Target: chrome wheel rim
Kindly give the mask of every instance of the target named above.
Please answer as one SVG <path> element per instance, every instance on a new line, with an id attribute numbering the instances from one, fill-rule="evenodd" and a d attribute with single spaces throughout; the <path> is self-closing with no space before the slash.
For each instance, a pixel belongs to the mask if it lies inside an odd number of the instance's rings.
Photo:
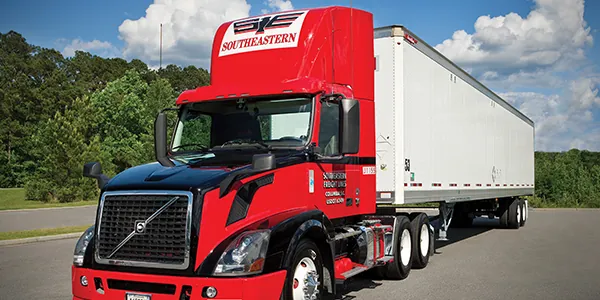
<path id="1" fill-rule="evenodd" d="M 401 236 L 400 247 L 400 255 L 401 261 L 404 266 L 408 265 L 410 260 L 412 247 L 410 233 L 408 229 L 404 229 Z"/>
<path id="2" fill-rule="evenodd" d="M 429 230 L 427 224 L 422 224 L 420 232 L 420 247 L 421 255 L 425 257 L 426 256 L 428 255 L 429 247 Z"/>
<path id="3" fill-rule="evenodd" d="M 313 300 L 317 299 L 320 284 L 319 277 L 314 259 L 316 258 L 316 254 L 314 251 L 310 250 L 311 257 L 305 257 L 300 260 L 295 269 L 292 285 L 293 291 L 293 300 Z"/>

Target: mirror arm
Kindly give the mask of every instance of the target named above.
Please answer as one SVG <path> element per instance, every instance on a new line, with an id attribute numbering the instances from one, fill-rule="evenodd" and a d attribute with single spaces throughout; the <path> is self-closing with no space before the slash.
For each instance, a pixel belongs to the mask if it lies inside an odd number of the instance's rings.
<path id="1" fill-rule="evenodd" d="M 156 159 L 162 166 L 167 167 L 173 167 L 176 165 L 168 158 L 167 143 L 167 123 L 166 116 L 164 112 L 160 112 L 157 117 L 155 121 L 155 132 L 154 136 L 155 140 L 155 153 Z"/>
<path id="2" fill-rule="evenodd" d="M 110 180 L 110 178 L 104 174 L 101 174 L 96 177 L 98 184 L 98 186 L 101 190 Z"/>
<path id="3" fill-rule="evenodd" d="M 96 179 L 97 181 L 98 188 L 101 189 L 109 182 L 111 178 L 110 178 L 106 175 L 102 173 L 102 169 L 100 163 L 98 162 L 91 162 L 84 164 L 83 172 L 83 176 Z"/>

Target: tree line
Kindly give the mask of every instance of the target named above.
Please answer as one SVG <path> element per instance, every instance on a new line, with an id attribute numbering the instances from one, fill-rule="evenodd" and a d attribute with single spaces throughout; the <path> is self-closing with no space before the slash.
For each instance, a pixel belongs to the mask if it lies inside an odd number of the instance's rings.
<path id="1" fill-rule="evenodd" d="M 566 152 L 535 152 L 535 199 L 533 199 L 532 204 L 538 207 L 565 207 L 600 208 L 600 152 L 581 151 L 576 149 L 573 149 Z"/>
<path id="2" fill-rule="evenodd" d="M 51 201 L 71 201 L 96 199 L 98 194 L 95 181 L 82 177 L 82 164 L 91 161 L 101 161 L 105 174 L 112 176 L 132 166 L 153 161 L 153 122 L 157 112 L 166 107 L 172 107 L 178 94 L 185 90 L 209 84 L 209 73 L 205 69 L 189 66 L 182 68 L 172 64 L 155 71 L 139 59 L 104 58 L 78 50 L 73 57 L 64 57 L 59 51 L 29 44 L 21 34 L 11 31 L 0 35 L 0 188 L 25 187 L 27 197 L 32 200 Z M 600 207 L 600 153 L 575 150 L 553 153 L 535 152 L 535 198 L 530 201 L 535 206 L 578 207 Z"/>
<path id="3" fill-rule="evenodd" d="M 0 188 L 15 187 L 25 187 L 27 197 L 33 200 L 44 200 L 73 201 L 97 197 L 97 189 L 93 180 L 81 176 L 83 162 L 98 160 L 102 163 L 104 172 L 110 176 L 132 166 L 153 160 L 153 121 L 158 111 L 166 107 L 173 107 L 178 94 L 187 89 L 209 84 L 209 74 L 205 69 L 189 66 L 182 68 L 175 65 L 169 65 L 158 70 L 151 70 L 142 60 L 134 59 L 129 61 L 119 58 L 104 58 L 78 50 L 73 57 L 64 57 L 59 51 L 29 44 L 21 34 L 11 31 L 0 35 Z"/>

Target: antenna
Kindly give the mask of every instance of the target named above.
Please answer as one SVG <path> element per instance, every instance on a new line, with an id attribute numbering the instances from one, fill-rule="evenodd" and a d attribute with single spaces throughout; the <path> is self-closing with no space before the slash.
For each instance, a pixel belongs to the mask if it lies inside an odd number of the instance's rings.
<path id="1" fill-rule="evenodd" d="M 160 38 L 159 55 L 159 69 L 162 69 L 162 29 L 163 25 L 161 22 L 160 27 Z"/>

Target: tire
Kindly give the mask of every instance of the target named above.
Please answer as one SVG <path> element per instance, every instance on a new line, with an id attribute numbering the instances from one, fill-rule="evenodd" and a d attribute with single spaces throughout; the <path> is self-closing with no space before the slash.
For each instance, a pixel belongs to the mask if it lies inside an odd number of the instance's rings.
<path id="1" fill-rule="evenodd" d="M 520 226 L 520 221 L 519 221 L 521 210 L 520 201 L 517 199 L 510 199 L 509 201 L 508 208 L 506 212 L 507 216 L 507 222 L 508 228 L 513 229 L 518 229 Z"/>
<path id="2" fill-rule="evenodd" d="M 508 228 L 508 208 L 509 200 L 511 199 L 501 199 L 499 207 L 498 212 L 500 223 L 500 227 L 503 228 Z"/>
<path id="3" fill-rule="evenodd" d="M 385 275 L 388 279 L 397 280 L 405 279 L 409 274 L 412 267 L 413 261 L 412 233 L 413 231 L 411 224 L 407 216 L 397 216 L 395 224 L 394 233 L 395 246 L 394 249 L 394 260 L 387 264 L 387 270 L 385 271 Z"/>
<path id="4" fill-rule="evenodd" d="M 410 215 L 412 231 L 412 245 L 413 261 L 412 268 L 417 269 L 424 269 L 428 264 L 429 258 L 433 252 L 434 242 L 433 234 L 430 232 L 429 219 L 427 215 L 423 213 L 416 213 Z"/>
<path id="5" fill-rule="evenodd" d="M 323 259 L 317 245 L 311 239 L 302 239 L 295 250 L 290 271 L 286 280 L 286 287 L 285 300 L 296 300 L 305 299 L 305 295 L 315 295 L 317 300 L 323 299 L 324 288 L 323 281 Z"/>
<path id="6" fill-rule="evenodd" d="M 528 200 L 524 200 L 525 208 L 525 217 L 526 221 L 528 220 L 529 208 L 528 204 Z"/>
<path id="7" fill-rule="evenodd" d="M 521 218 L 520 223 L 520 227 L 524 227 L 526 223 L 527 219 L 527 205 L 525 200 L 523 199 L 521 199 L 519 200 L 520 204 L 520 212 L 521 210 L 520 216 Z"/>

